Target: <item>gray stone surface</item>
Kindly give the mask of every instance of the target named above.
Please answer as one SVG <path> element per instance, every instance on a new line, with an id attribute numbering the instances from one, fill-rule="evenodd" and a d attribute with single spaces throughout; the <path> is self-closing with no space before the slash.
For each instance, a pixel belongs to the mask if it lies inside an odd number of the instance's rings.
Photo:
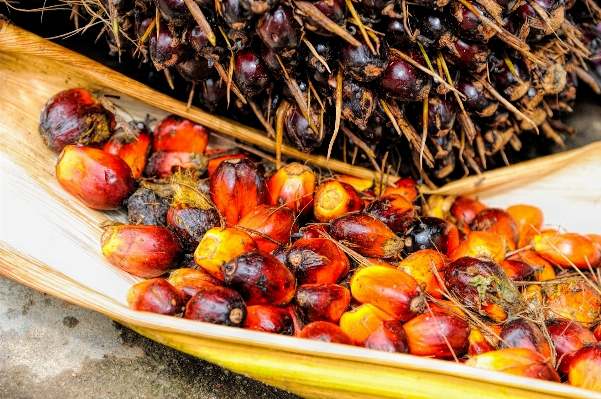
<path id="1" fill-rule="evenodd" d="M 274 399 L 296 399 L 296 396 L 224 369 L 145 338 L 100 314 L 68 303 L 29 288 L 0 276 L 0 399 L 74 399 L 84 398 L 107 399 Z"/>

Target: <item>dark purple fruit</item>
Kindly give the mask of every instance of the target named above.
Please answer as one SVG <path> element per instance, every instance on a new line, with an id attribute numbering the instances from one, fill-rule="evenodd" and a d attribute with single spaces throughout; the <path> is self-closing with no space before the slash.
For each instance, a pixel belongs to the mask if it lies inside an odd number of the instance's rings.
<path id="1" fill-rule="evenodd" d="M 197 89 L 200 104 L 206 109 L 210 111 L 214 111 L 220 108 L 226 99 L 227 93 L 227 86 L 225 82 L 218 77 L 209 77 L 201 83 Z"/>
<path id="2" fill-rule="evenodd" d="M 245 10 L 249 11 L 254 14 L 261 15 L 267 12 L 273 8 L 279 2 L 276 0 L 240 0 L 240 4 Z"/>
<path id="3" fill-rule="evenodd" d="M 207 285 L 199 289 L 199 291 L 187 302 L 184 318 L 194 320 L 230 326 L 240 327 L 244 326 L 247 313 L 246 306 L 242 298 L 237 292 L 232 289 L 218 286 Z"/>
<path id="4" fill-rule="evenodd" d="M 327 17 L 335 23 L 341 26 L 345 26 L 347 19 L 347 9 L 344 0 L 318 0 L 312 4 Z M 324 36 L 332 36 L 333 34 L 329 30 L 325 29 L 319 24 L 314 21 L 309 17 L 304 17 L 305 27 L 308 30 Z"/>
<path id="5" fill-rule="evenodd" d="M 438 96 L 428 98 L 428 126 L 427 130 L 430 135 L 435 136 L 445 136 L 453 127 L 456 116 L 455 104 L 451 96 Z M 414 125 L 418 131 L 422 131 L 423 119 L 423 105 L 416 102 L 412 108 L 412 119 L 416 121 Z"/>
<path id="6" fill-rule="evenodd" d="M 404 234 L 404 252 L 408 254 L 425 249 L 433 249 L 445 254 L 457 246 L 459 241 L 458 230 L 453 224 L 443 219 L 435 217 L 422 217 L 412 221 L 407 228 Z"/>
<path id="7" fill-rule="evenodd" d="M 265 65 L 259 56 L 249 49 L 247 49 L 237 53 L 235 57 L 234 78 L 242 92 L 250 96 L 256 95 L 261 92 L 266 88 L 270 81 L 267 67 Z"/>
<path id="8" fill-rule="evenodd" d="M 369 82 L 378 78 L 384 73 L 389 61 L 389 53 L 387 44 L 383 41 L 380 45 L 378 50 L 378 54 L 373 54 L 366 44 L 361 34 L 357 33 L 354 37 L 364 45 L 359 47 L 345 42 L 340 49 L 340 61 L 346 73 L 359 82 Z"/>
<path id="9" fill-rule="evenodd" d="M 496 30 L 493 28 L 484 24 L 482 20 L 460 2 L 452 2 L 449 6 L 450 8 L 449 13 L 450 17 L 449 20 L 453 27 L 457 35 L 466 40 L 482 42 L 486 42 L 496 34 Z M 492 18 L 483 7 L 476 3 L 470 2 L 471 6 L 478 10 L 480 14 L 491 20 Z"/>
<path id="10" fill-rule="evenodd" d="M 212 71 L 209 67 L 208 62 L 206 58 L 196 54 L 195 56 L 186 61 L 180 63 L 176 65 L 176 69 L 181 76 L 187 81 L 192 82 L 198 82 L 207 79 L 210 75 Z"/>
<path id="11" fill-rule="evenodd" d="M 243 7 L 240 0 L 217 0 L 215 4 L 217 11 L 227 25 L 232 28 L 238 30 L 244 29 L 253 17 L 252 13 Z"/>
<path id="12" fill-rule="evenodd" d="M 158 39 L 156 34 L 151 34 L 149 38 L 149 51 L 150 57 L 156 69 L 160 70 L 174 66 L 189 59 L 193 53 L 191 46 L 180 38 L 174 30 L 170 30 L 165 24 L 160 24 L 159 31 Z"/>
<path id="13" fill-rule="evenodd" d="M 316 133 L 311 129 L 308 122 L 304 117 L 296 104 L 293 104 L 286 114 L 285 127 L 286 127 L 285 132 L 288 139 L 298 150 L 306 153 L 310 153 L 321 145 L 325 134 L 318 128 Z M 315 126 L 319 126 L 319 110 L 314 106 L 311 113 L 312 121 Z"/>
<path id="14" fill-rule="evenodd" d="M 461 79 L 456 82 L 456 87 L 466 98 L 462 100 L 466 109 L 477 114 L 482 117 L 492 116 L 498 108 L 499 103 L 484 87 L 480 82 Z"/>
<path id="15" fill-rule="evenodd" d="M 342 105 L 342 114 L 343 118 L 352 123 L 361 130 L 366 130 L 370 118 L 375 109 L 377 102 L 377 97 L 376 92 L 367 86 L 361 85 L 350 79 L 343 81 L 342 96 L 343 100 Z"/>
<path id="16" fill-rule="evenodd" d="M 494 84 L 496 90 L 503 94 L 509 101 L 515 101 L 525 95 L 531 86 L 531 80 L 529 70 L 523 61 L 517 58 L 512 60 L 499 59 L 491 56 L 490 71 L 490 77 Z"/>
<path id="17" fill-rule="evenodd" d="M 456 40 L 445 48 L 446 60 L 461 69 L 465 69 L 470 72 L 480 72 L 486 68 L 488 56 L 490 51 L 486 43 L 470 42 L 464 40 L 460 38 L 456 38 Z"/>
<path id="18" fill-rule="evenodd" d="M 212 207 L 206 210 L 181 204 L 171 205 L 167 214 L 167 225 L 178 237 L 183 250 L 187 253 L 193 253 L 196 249 L 200 241 L 206 232 L 211 228 L 220 226 L 220 216 L 218 211 Z"/>
<path id="19" fill-rule="evenodd" d="M 165 226 L 167 214 L 170 206 L 170 200 L 168 197 L 161 195 L 154 190 L 149 188 L 141 187 L 132 194 L 127 200 L 128 222 L 130 224 L 152 225 Z"/>
<path id="20" fill-rule="evenodd" d="M 425 47 L 437 49 L 445 47 L 454 41 L 455 36 L 442 12 L 422 7 L 415 7 L 411 13 L 413 18 L 411 20 L 419 32 L 416 38 Z"/>
<path id="21" fill-rule="evenodd" d="M 403 60 L 392 59 L 380 80 L 380 86 L 392 97 L 402 101 L 419 101 L 427 97 L 432 85 L 432 81 L 430 77 L 410 64 Z"/>
<path id="22" fill-rule="evenodd" d="M 271 50 L 280 55 L 292 52 L 299 46 L 302 34 L 301 27 L 298 22 L 294 19 L 294 15 L 291 8 L 283 5 L 280 5 L 264 15 L 258 23 L 257 28 L 257 32 L 261 39 Z"/>
<path id="23" fill-rule="evenodd" d="M 406 30 L 402 19 L 399 19 L 384 17 L 381 26 L 378 30 L 383 32 L 386 36 L 386 40 L 389 46 L 400 49 L 405 48 L 411 47 L 414 43 L 410 36 Z"/>
<path id="24" fill-rule="evenodd" d="M 155 0 L 155 3 L 160 12 L 162 17 L 167 21 L 176 25 L 181 26 L 187 23 L 192 20 L 192 16 L 188 8 L 183 0 Z"/>

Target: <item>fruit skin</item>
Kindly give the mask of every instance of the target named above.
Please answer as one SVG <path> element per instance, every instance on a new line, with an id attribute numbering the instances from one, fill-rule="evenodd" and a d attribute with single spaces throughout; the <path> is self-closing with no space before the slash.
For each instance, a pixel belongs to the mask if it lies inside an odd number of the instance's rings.
<path id="1" fill-rule="evenodd" d="M 570 364 L 568 379 L 569 384 L 579 387 L 595 391 L 601 392 L 601 343 L 595 343 L 582 348 L 575 353 Z"/>
<path id="2" fill-rule="evenodd" d="M 285 205 L 300 215 L 305 216 L 312 214 L 313 210 L 313 195 L 316 184 L 316 176 L 310 168 L 297 162 L 293 162 L 274 173 L 267 182 L 268 191 L 270 196 L 270 203 L 273 205 Z"/>
<path id="3" fill-rule="evenodd" d="M 409 347 L 407 341 L 407 337 L 401 323 L 397 320 L 386 320 L 388 321 L 383 321 L 379 328 L 370 334 L 364 342 L 364 346 L 367 348 L 394 353 L 409 353 Z"/>
<path id="4" fill-rule="evenodd" d="M 507 348 L 499 350 L 492 351 L 474 356 L 467 360 L 465 364 L 474 367 L 481 369 L 499 371 L 510 374 L 515 375 L 540 379 L 559 382 L 560 378 L 548 358 L 534 350 L 526 348 Z"/>
<path id="5" fill-rule="evenodd" d="M 136 276 L 147 278 L 157 277 L 176 267 L 181 259 L 183 252 L 178 240 L 171 230 L 165 227 L 159 226 L 129 225 L 119 225 L 107 227 L 101 237 L 101 248 L 108 261 L 114 266 Z"/>
<path id="6" fill-rule="evenodd" d="M 497 263 L 499 263 L 505 259 L 506 251 L 505 242 L 498 234 L 480 231 L 475 231 L 469 233 L 461 243 L 453 250 L 449 254 L 449 258 L 453 261 L 466 256 L 483 259 L 489 259 Z"/>
<path id="7" fill-rule="evenodd" d="M 402 321 L 410 320 L 418 314 L 424 309 L 425 303 L 421 290 L 416 280 L 408 274 L 401 270 L 388 268 L 383 266 L 370 266 L 360 270 L 354 274 L 351 280 L 350 288 L 353 298 L 362 303 L 369 303 Z"/>
<path id="8" fill-rule="evenodd" d="M 285 246 L 289 244 L 290 236 L 298 231 L 298 222 L 296 217 L 294 211 L 287 207 L 274 207 L 266 204 L 259 205 L 241 218 L 237 226 L 247 232 L 257 244 L 258 248 L 266 252 L 270 252 L 280 247 L 280 243 Z M 272 238 L 275 242 L 269 239 Z"/>
<path id="9" fill-rule="evenodd" d="M 350 269 L 350 261 L 346 255 L 338 246 L 328 239 L 322 238 L 300 238 L 290 248 L 287 255 L 287 262 L 294 274 L 297 280 L 299 285 L 306 284 L 332 284 L 336 283 L 346 276 Z"/>
<path id="10" fill-rule="evenodd" d="M 512 347 L 518 347 L 529 348 L 537 351 L 547 358 L 552 358 L 552 353 L 550 345 L 540 328 L 533 322 L 525 318 L 515 318 L 504 323 L 500 336 L 501 339 L 499 347 L 501 348 Z"/>
<path id="11" fill-rule="evenodd" d="M 168 275 L 166 279 L 180 294 L 184 301 L 188 302 L 193 295 L 197 293 L 199 289 L 207 285 L 215 285 L 219 286 L 224 284 L 206 272 L 202 270 L 195 269 L 187 267 L 181 267 L 171 271 Z"/>
<path id="12" fill-rule="evenodd" d="M 384 223 L 396 234 L 402 234 L 414 218 L 415 212 L 414 206 L 407 200 L 399 195 L 384 195 L 373 200 L 370 204 L 366 206 L 365 211 L 366 212 L 374 216 Z"/>
<path id="13" fill-rule="evenodd" d="M 154 130 L 153 141 L 153 152 L 164 151 L 189 152 L 203 153 L 208 143 L 210 133 L 208 129 L 187 119 L 174 115 L 169 115 L 158 123 Z"/>
<path id="14" fill-rule="evenodd" d="M 293 321 L 289 311 L 284 308 L 277 307 L 269 305 L 251 305 L 247 307 L 247 314 L 244 327 L 251 330 L 267 332 L 285 335 L 293 335 L 294 330 Z"/>
<path id="15" fill-rule="evenodd" d="M 246 306 L 241 296 L 234 290 L 226 287 L 216 286 L 207 286 L 200 289 L 187 303 L 184 318 L 194 320 L 229 326 L 240 327 L 244 326 L 245 321 L 247 314 Z"/>
<path id="16" fill-rule="evenodd" d="M 553 264 L 565 268 L 570 268 L 572 264 L 580 269 L 587 270 L 591 267 L 595 267 L 601 263 L 601 248 L 592 240 L 588 237 L 584 235 L 576 233 L 554 233 L 550 234 L 542 233 L 533 237 L 532 242 L 534 246 L 533 249 L 541 256 Z"/>
<path id="17" fill-rule="evenodd" d="M 80 200 L 87 206 L 94 209 L 103 210 L 117 209 L 134 188 L 134 181 L 131 170 L 127 163 L 117 156 L 92 147 L 68 145 L 63 150 L 58 158 L 56 166 L 56 175 L 60 184 L 66 191 Z"/>
<path id="18" fill-rule="evenodd" d="M 361 210 L 363 207 L 363 202 L 359 194 L 350 184 L 333 180 L 326 180 L 318 185 L 315 190 L 313 214 L 316 221 L 321 222 L 327 222 L 336 218 L 346 213 Z"/>
<path id="19" fill-rule="evenodd" d="M 509 206 L 506 210 L 513 218 L 518 228 L 519 233 L 518 248 L 522 248 L 530 244 L 532 237 L 536 235 L 542 228 L 544 217 L 542 210 L 539 208 L 534 206 L 522 204 Z"/>
<path id="20" fill-rule="evenodd" d="M 162 278 L 154 278 L 137 283 L 131 286 L 126 295 L 126 299 L 130 309 L 140 311 L 146 311 L 160 314 L 173 316 L 182 314 L 185 307 L 185 303 L 178 291 L 166 280 Z"/>
<path id="21" fill-rule="evenodd" d="M 492 208 L 486 208 L 477 214 L 470 224 L 470 231 L 484 231 L 498 234 L 505 239 L 506 246 L 508 251 L 514 251 L 517 247 L 519 237 L 519 233 L 517 224 L 511 215 L 502 209 Z"/>
<path id="22" fill-rule="evenodd" d="M 75 88 L 60 92 L 48 100 L 42 108 L 38 124 L 40 134 L 44 143 L 49 149 L 58 154 L 68 145 L 79 144 L 85 145 L 100 144 L 109 139 L 114 121 L 112 116 L 97 100 L 90 92 L 81 88 Z"/>
<path id="23" fill-rule="evenodd" d="M 144 170 L 144 175 L 148 177 L 155 177 L 161 179 L 167 179 L 177 171 L 187 171 L 197 178 L 204 174 L 207 168 L 208 160 L 204 155 L 200 153 L 173 151 L 159 151 L 154 153 L 149 157 Z"/>
<path id="24" fill-rule="evenodd" d="M 544 299 L 543 308 L 546 314 L 547 319 L 560 318 L 565 318 L 579 322 L 586 328 L 594 326 L 601 314 L 601 298 L 596 291 L 592 289 L 588 283 L 578 277 L 566 280 L 560 281 L 554 284 L 545 284 L 542 288 L 544 295 Z"/>
<path id="25" fill-rule="evenodd" d="M 564 376 L 568 374 L 572 359 L 578 350 L 589 344 L 597 342 L 597 340 L 592 332 L 574 320 L 562 319 L 557 319 L 547 322 L 547 329 L 555 347 L 556 355 L 557 370 L 560 375 Z"/>
<path id="26" fill-rule="evenodd" d="M 435 298 L 441 299 L 443 296 L 443 290 L 439 282 L 443 280 L 444 276 L 444 272 L 448 258 L 439 252 L 431 249 L 423 249 L 409 255 L 398 264 L 398 268 L 409 274 L 419 283 L 422 290 Z M 435 273 L 439 273 L 438 277 Z"/>
<path id="27" fill-rule="evenodd" d="M 167 213 L 166 219 L 167 225 L 178 237 L 182 246 L 186 253 L 193 253 L 196 249 L 201 239 L 207 231 L 212 228 L 220 226 L 220 222 L 219 213 L 213 208 L 203 209 L 179 203 L 171 205 Z"/>
<path id="28" fill-rule="evenodd" d="M 296 288 L 296 281 L 293 275 L 279 260 L 269 253 L 257 249 L 242 254 L 230 260 L 227 264 L 222 264 L 221 269 L 227 286 L 236 290 L 242 297 L 247 305 L 262 305 L 285 306 L 293 299 Z"/>
<path id="29" fill-rule="evenodd" d="M 411 354 L 421 356 L 433 356 L 441 358 L 448 358 L 454 356 L 460 356 L 467 351 L 469 344 L 468 338 L 470 331 L 468 323 L 463 319 L 449 312 L 426 311 L 402 325 L 406 334 L 410 352 Z"/>
<path id="30" fill-rule="evenodd" d="M 112 135 L 110 139 L 105 143 L 103 149 L 105 151 L 118 156 L 124 160 L 131 168 L 133 177 L 137 179 L 141 177 L 151 152 L 151 138 L 150 134 L 146 129 L 142 129 L 133 137 L 123 132 L 119 132 Z"/>
<path id="31" fill-rule="evenodd" d="M 381 310 L 372 304 L 366 303 L 352 309 L 344 313 L 341 317 L 339 323 L 340 327 L 351 339 L 355 345 L 363 346 L 366 339 L 381 326 L 384 321 L 391 320 L 396 320 L 396 317 Z"/>
<path id="32" fill-rule="evenodd" d="M 347 309 L 350 303 L 350 291 L 345 287 L 335 284 L 306 284 L 298 287 L 295 294 L 295 300 L 299 307 L 310 322 L 315 321 L 326 321 L 334 323 L 338 323 L 342 315 Z"/>
<path id="33" fill-rule="evenodd" d="M 404 246 L 403 251 L 408 254 L 424 249 L 433 249 L 439 251 L 444 254 L 448 254 L 456 248 L 459 244 L 459 233 L 457 227 L 451 223 L 443 219 L 435 217 L 422 217 L 412 221 L 407 228 L 404 234 Z"/>
<path id="34" fill-rule="evenodd" d="M 351 339 L 338 325 L 324 321 L 315 321 L 304 326 L 299 335 L 302 338 L 326 342 L 350 345 L 354 345 Z"/>

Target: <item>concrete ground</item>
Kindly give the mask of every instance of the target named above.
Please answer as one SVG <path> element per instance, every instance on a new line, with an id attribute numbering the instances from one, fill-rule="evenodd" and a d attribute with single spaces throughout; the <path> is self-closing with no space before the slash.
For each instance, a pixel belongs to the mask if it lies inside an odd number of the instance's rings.
<path id="1" fill-rule="evenodd" d="M 277 389 L 152 341 L 122 326 L 101 314 L 76 306 L 29 288 L 0 276 L 0 399 L 76 399 L 84 398 L 107 399 L 272 399 L 296 399 L 295 395 Z"/>

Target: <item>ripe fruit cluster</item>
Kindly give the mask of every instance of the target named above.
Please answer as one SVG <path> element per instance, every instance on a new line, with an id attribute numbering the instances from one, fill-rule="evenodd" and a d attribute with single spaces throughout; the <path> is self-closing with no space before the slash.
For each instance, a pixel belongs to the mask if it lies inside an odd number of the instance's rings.
<path id="1" fill-rule="evenodd" d="M 595 0 L 391 0 L 254 0 L 80 0 L 86 7 L 76 3 L 83 21 L 83 10 L 106 17 L 106 36 L 112 53 L 120 57 L 121 62 L 147 63 L 166 74 L 170 82 L 185 81 L 173 87 L 190 91 L 190 101 L 212 112 L 228 109 L 225 115 L 247 123 L 255 118 L 271 137 L 282 133 L 292 145 L 305 152 L 333 153 L 340 159 L 370 167 L 387 152 L 392 171 L 400 165 L 413 164 L 405 173 L 417 178 L 420 172 L 435 184 L 504 163 L 506 152 L 515 152 L 531 140 L 544 146 L 561 141 L 573 131 L 559 120 L 573 105 L 579 80 L 600 91 L 591 60 L 597 59 L 601 48 L 601 34 L 597 24 L 601 17 L 601 8 Z"/>
<path id="2" fill-rule="evenodd" d="M 569 233 L 545 228 L 542 211 L 531 205 L 514 205 L 504 209 L 488 207 L 474 198 L 420 196 L 416 181 L 406 177 L 387 187 L 372 187 L 372 182 L 346 176 L 317 176 L 310 167 L 293 162 L 277 170 L 252 160 L 249 155 L 212 157 L 208 173 L 188 164 L 171 164 L 171 168 L 149 168 L 151 158 L 161 153 L 204 153 L 208 137 L 201 126 L 170 116 L 159 122 L 148 141 L 157 146 L 154 151 L 137 153 L 149 162 L 140 167 L 144 175 L 133 180 L 127 151 L 109 154 L 113 135 L 102 149 L 66 143 L 57 163 L 57 177 L 68 191 L 96 209 L 108 209 L 115 204 L 114 193 L 119 193 L 128 213 L 128 224 L 111 224 L 101 237 L 101 250 L 111 265 L 145 279 L 129 288 L 126 300 L 132 309 L 218 324 L 392 352 L 454 360 L 475 367 L 553 381 L 565 381 L 584 388 L 601 391 L 601 235 Z M 112 189 L 116 181 L 128 182 L 121 191 Z"/>

